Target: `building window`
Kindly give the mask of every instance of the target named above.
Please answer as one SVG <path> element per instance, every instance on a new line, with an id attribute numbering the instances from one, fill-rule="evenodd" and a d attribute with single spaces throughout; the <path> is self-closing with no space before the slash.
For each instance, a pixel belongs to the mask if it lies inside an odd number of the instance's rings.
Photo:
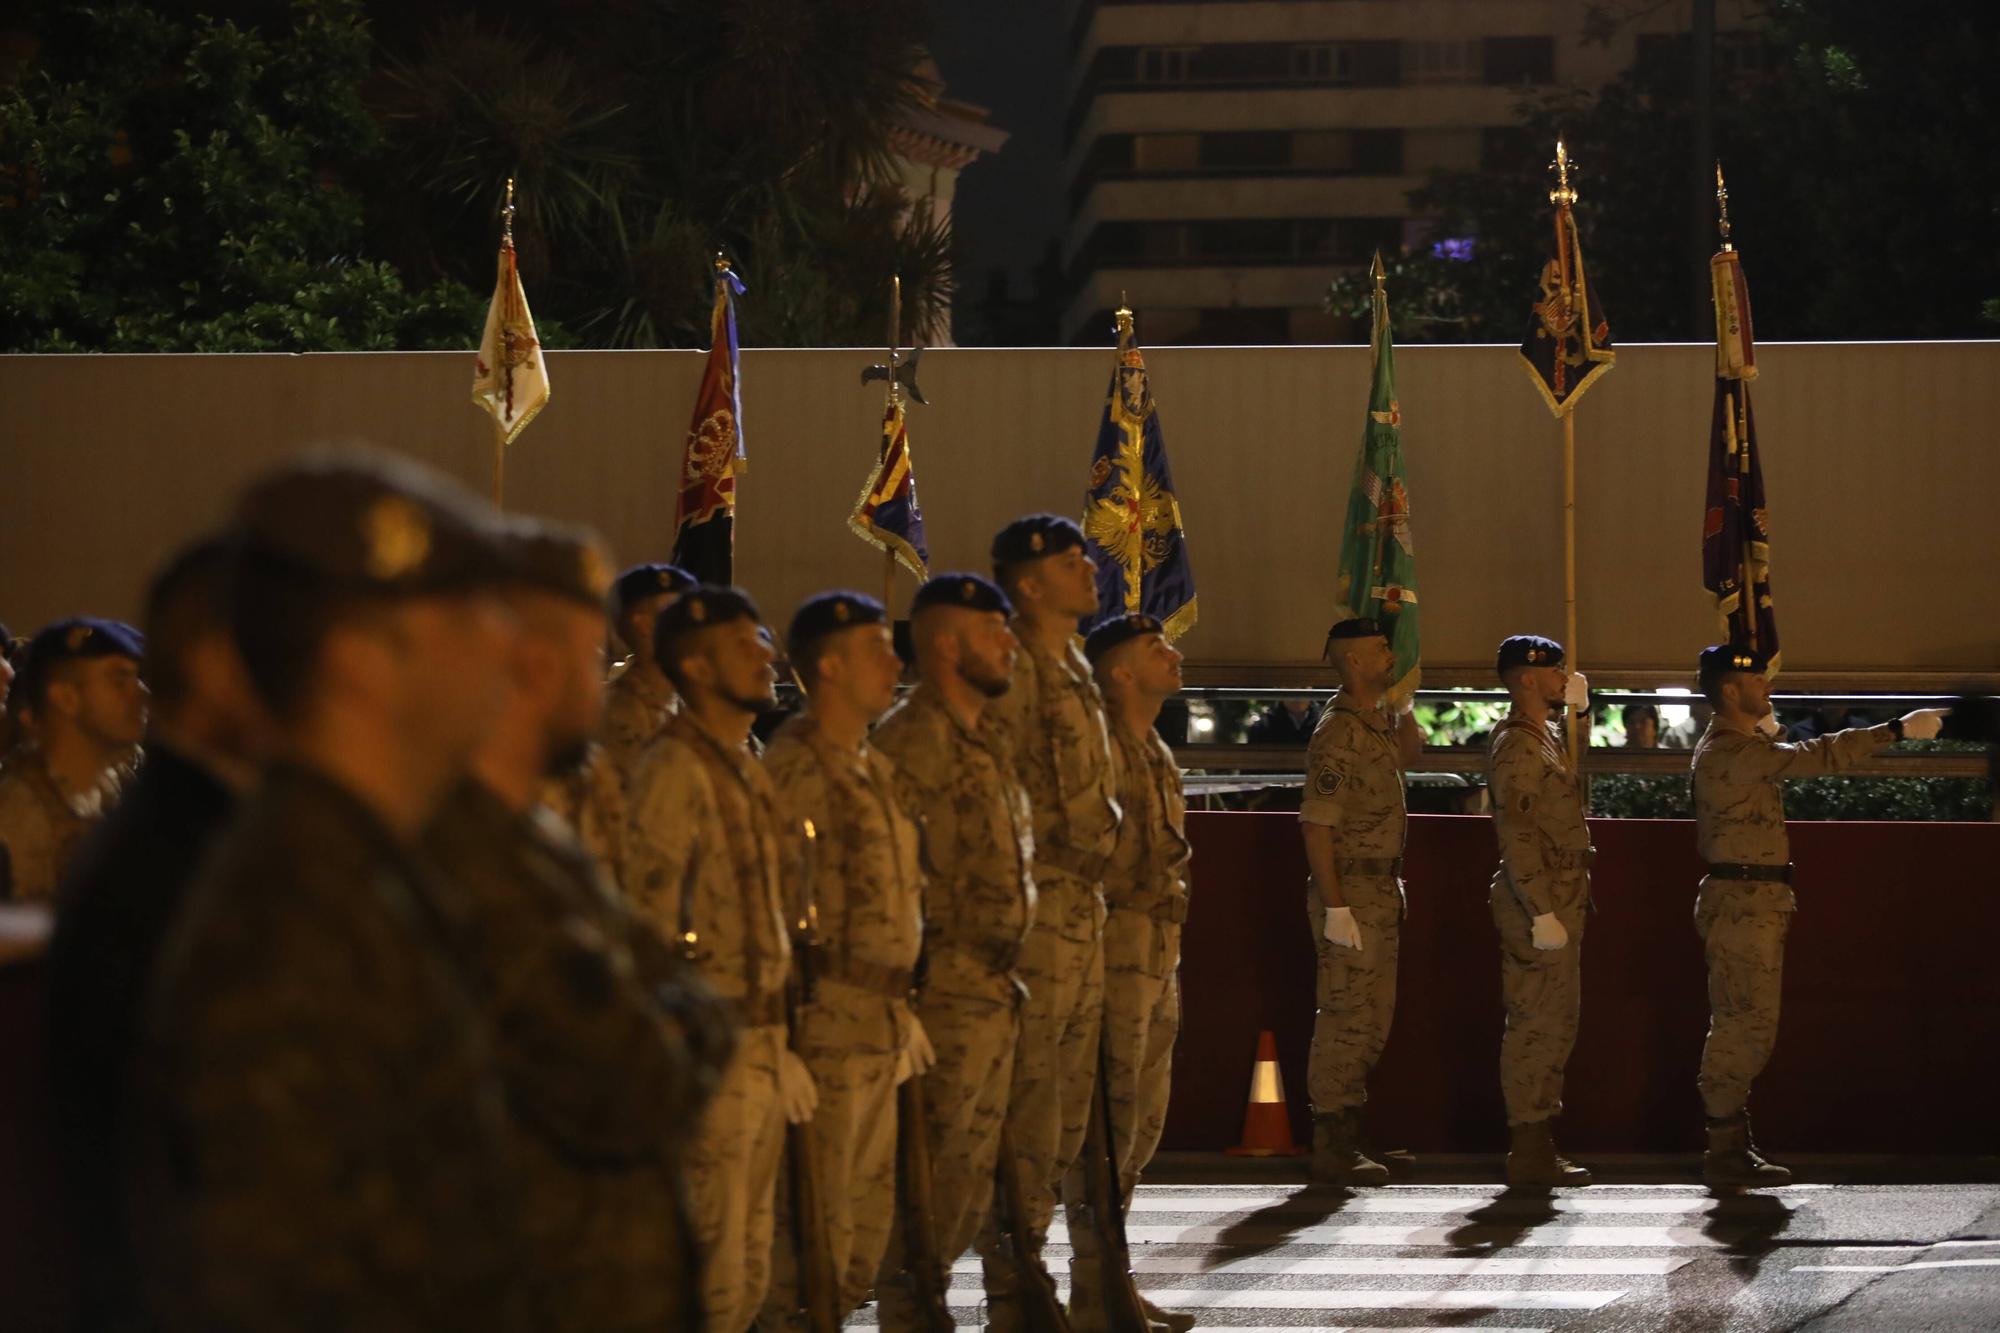
<path id="1" fill-rule="evenodd" d="M 1211 169 L 1285 168 L 1292 165 L 1292 134 L 1284 131 L 1208 133 L 1200 136 L 1199 166 Z"/>
<path id="2" fill-rule="evenodd" d="M 1432 84 L 1477 82 L 1481 76 L 1481 44 L 1475 40 L 1424 40 L 1407 42 L 1404 59 L 1405 79 L 1412 84 Z"/>
<path id="3" fill-rule="evenodd" d="M 1202 163 L 1204 135 L 1192 133 L 1180 134 L 1144 134 L 1136 137 L 1133 162 L 1134 169 L 1141 172 L 1193 171 Z"/>
<path id="4" fill-rule="evenodd" d="M 1148 47 L 1140 49 L 1137 71 L 1138 81 L 1148 83 L 1179 83 L 1188 81 L 1191 58 L 1200 50 L 1196 47 Z"/>
<path id="5" fill-rule="evenodd" d="M 1554 40 L 1548 36 L 1492 37 L 1484 39 L 1482 53 L 1484 82 L 1489 85 L 1544 84 L 1554 83 Z"/>
<path id="6" fill-rule="evenodd" d="M 1293 78 L 1302 81 L 1347 84 L 1354 82 L 1354 53 L 1351 46 L 1337 43 L 1295 44 L 1291 49 L 1291 73 Z"/>

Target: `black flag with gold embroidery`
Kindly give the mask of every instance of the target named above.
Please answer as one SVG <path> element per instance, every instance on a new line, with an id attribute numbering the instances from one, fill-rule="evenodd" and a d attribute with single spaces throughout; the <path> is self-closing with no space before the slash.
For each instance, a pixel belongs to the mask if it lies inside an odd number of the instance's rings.
<path id="1" fill-rule="evenodd" d="M 1780 646 L 1771 592 L 1767 502 L 1748 386 L 1757 377 L 1749 301 L 1739 252 L 1727 247 L 1711 258 L 1717 333 L 1717 361 L 1703 530 L 1703 580 L 1725 625 L 1728 643 L 1756 648 L 1768 659 L 1767 678 L 1774 677 L 1780 665 Z"/>
<path id="2" fill-rule="evenodd" d="M 1558 169 L 1564 172 L 1560 187 L 1550 195 L 1556 207 L 1554 219 L 1554 253 L 1544 268 L 1526 336 L 1519 350 L 1521 359 L 1551 411 L 1558 417 L 1568 414 L 1590 385 L 1616 364 L 1611 332 L 1600 305 L 1587 280 L 1579 236 L 1572 210 L 1574 195 L 1568 188 L 1566 155 L 1559 144 Z"/>

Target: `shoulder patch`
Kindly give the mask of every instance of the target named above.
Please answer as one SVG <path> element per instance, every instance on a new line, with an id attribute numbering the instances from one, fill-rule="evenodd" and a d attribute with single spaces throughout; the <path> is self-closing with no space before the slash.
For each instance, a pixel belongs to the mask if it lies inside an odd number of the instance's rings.
<path id="1" fill-rule="evenodd" d="M 1345 780 L 1345 775 L 1337 772 L 1329 767 L 1320 767 L 1314 779 L 1314 791 L 1320 796 L 1330 796 L 1335 795 Z"/>

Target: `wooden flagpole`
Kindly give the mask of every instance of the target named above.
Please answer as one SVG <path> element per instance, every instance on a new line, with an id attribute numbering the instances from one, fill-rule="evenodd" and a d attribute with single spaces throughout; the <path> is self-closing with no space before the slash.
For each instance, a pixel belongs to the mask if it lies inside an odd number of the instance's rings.
<path id="1" fill-rule="evenodd" d="M 507 424 L 504 419 L 504 412 L 511 403 L 511 393 L 503 400 L 503 413 L 494 417 L 493 503 L 496 509 L 504 509 L 504 461 L 507 442 Z M 515 214 L 514 193 L 515 180 L 510 176 L 506 183 L 505 203 L 502 210 L 503 224 L 503 247 L 511 254 L 513 250 L 513 223 Z M 502 375 L 512 376 L 511 365 L 501 368 Z M 512 337 L 504 328 L 502 333 L 503 343 Z"/>
<path id="2" fill-rule="evenodd" d="M 1572 673 L 1580 667 L 1581 657 L 1578 641 L 1575 515 L 1575 440 L 1574 405 L 1566 402 L 1561 416 L 1563 432 L 1563 491 L 1565 608 L 1565 654 Z M 1557 207 L 1557 232 L 1559 249 L 1564 239 L 1563 214 L 1578 198 L 1569 180 L 1566 146 L 1559 138 L 1553 167 L 1559 180 L 1550 194 L 1550 202 Z M 1567 754 L 1572 771 L 1578 771 L 1580 756 L 1580 729 L 1566 702 L 1563 709 Z M 1591 315 L 1586 302 L 1583 309 L 1574 310 L 1572 317 L 1588 321 Z M 1564 263 L 1560 281 L 1566 287 L 1570 276 Z M 1579 291 L 1576 300 L 1583 301 L 1583 293 Z"/>
<path id="3" fill-rule="evenodd" d="M 892 297 L 889 324 L 888 370 L 886 407 L 893 410 L 900 402 L 900 388 L 897 375 L 900 358 L 900 275 L 892 275 Z M 893 605 L 894 588 L 897 563 L 895 550 L 884 543 L 883 605 L 892 623 L 894 619 Z M 878 449 L 878 466 L 890 447 L 889 437 L 885 434 Z"/>

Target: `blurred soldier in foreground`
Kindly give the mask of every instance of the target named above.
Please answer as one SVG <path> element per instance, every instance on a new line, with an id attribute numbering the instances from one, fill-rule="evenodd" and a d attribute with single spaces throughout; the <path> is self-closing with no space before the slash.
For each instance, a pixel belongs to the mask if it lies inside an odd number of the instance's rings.
<path id="1" fill-rule="evenodd" d="M 1795 906 L 1781 786 L 1782 780 L 1839 773 L 1896 741 L 1933 739 L 1941 729 L 1942 711 L 1921 709 L 1881 726 L 1843 730 L 1791 745 L 1775 740 L 1782 733 L 1771 706 L 1766 657 L 1755 648 L 1721 644 L 1704 650 L 1698 660 L 1698 685 L 1715 712 L 1693 755 L 1692 788 L 1699 852 L 1707 868 L 1697 899 L 1696 920 L 1707 962 L 1711 1020 L 1698 1079 L 1708 1127 L 1703 1179 L 1714 1188 L 1774 1187 L 1789 1183 L 1792 1173 L 1761 1158 L 1752 1140 L 1747 1105 L 1752 1082 L 1770 1059 L 1778 1026 L 1784 943 Z"/>
<path id="2" fill-rule="evenodd" d="M 489 1037 L 466 977 L 452 961 L 447 922 L 463 918 L 455 892 L 417 861 L 413 846 L 498 712 L 512 623 L 492 591 L 499 569 L 486 510 L 451 482 L 403 460 L 343 451 L 311 455 L 254 483 L 238 504 L 230 619 L 243 664 L 281 731 L 276 759 L 200 871 L 160 955 L 138 1078 L 143 1101 L 134 1221 L 154 1312 L 168 1329 L 529 1327 L 515 1152 Z"/>
<path id="3" fill-rule="evenodd" d="M 1580 944 L 1590 900 L 1589 868 L 1592 852 L 1580 776 L 1569 767 L 1560 719 L 1567 710 L 1574 726 L 1586 725 L 1587 679 L 1566 669 L 1562 645 L 1534 635 L 1505 639 L 1497 654 L 1496 669 L 1513 702 L 1508 717 L 1496 728 L 1489 744 L 1488 779 L 1501 862 L 1492 882 L 1490 904 L 1501 947 L 1501 979 L 1506 1018 L 1500 1061 L 1501 1084 L 1512 1139 L 1505 1172 L 1510 1187 L 1588 1186 L 1591 1174 L 1558 1154 L 1550 1121 L 1560 1113 L 1564 1067 L 1575 1043 L 1580 1001 Z"/>
<path id="4" fill-rule="evenodd" d="M 94 1329 L 128 1328 L 139 1317 L 136 1262 L 129 1233 L 120 1153 L 127 1139 L 133 1065 L 158 953 L 199 865 L 253 783 L 276 738 L 269 714 L 256 697 L 229 630 L 230 548 L 214 537 L 181 550 L 155 577 L 145 599 L 145 676 L 152 702 L 145 763 L 102 828 L 85 841 L 63 882 L 49 965 L 49 1044 L 60 1125 L 63 1170 L 84 1266 L 78 1286 L 81 1324 Z"/>
<path id="5" fill-rule="evenodd" d="M 1014 605 L 1021 650 L 1015 659 L 1012 689 L 993 706 L 1033 809 L 1037 911 L 1019 967 L 1028 989 L 1008 1118 L 1009 1135 L 1020 1160 L 1029 1247 L 1037 1264 L 1065 1175 L 1081 1149 L 1096 1076 L 1103 1005 L 1103 874 L 1115 843 L 1120 815 L 1103 700 L 1074 637 L 1078 618 L 1097 612 L 1095 569 L 1077 525 L 1055 515 L 1033 515 L 1008 524 L 991 544 L 997 581 Z M 1004 1328 L 1020 1318 L 1014 1269 L 999 1253 L 996 1232 L 980 1243 L 994 1323 Z"/>
<path id="6" fill-rule="evenodd" d="M 17 673 L 15 658 L 17 652 L 24 650 L 25 644 L 18 643 L 5 623 L 0 621 L 0 771 L 4 771 L 9 754 L 15 747 L 21 731 L 14 706 L 10 702 Z"/>
<path id="7" fill-rule="evenodd" d="M 773 657 L 754 604 L 741 590 L 697 586 L 658 617 L 655 634 L 655 658 L 682 698 L 682 706 L 642 756 L 632 779 L 627 837 L 628 891 L 635 908 L 657 931 L 678 942 L 710 984 L 734 1008 L 742 1032 L 687 1157 L 687 1174 L 705 1261 L 704 1304 L 712 1333 L 743 1333 L 756 1317 L 768 1289 L 774 1232 L 773 1201 L 786 1124 L 810 1120 L 816 1099 L 811 1076 L 788 1045 L 783 1001 L 791 954 L 784 916 L 780 832 L 770 779 L 748 750 L 751 723 L 775 705 Z"/>
<path id="8" fill-rule="evenodd" d="M 1182 654 L 1168 644 L 1158 619 L 1133 613 L 1108 619 L 1093 628 L 1083 649 L 1107 704 L 1123 818 L 1105 880 L 1103 1041 L 1114 1165 L 1122 1204 L 1128 1207 L 1141 1172 L 1152 1157 L 1163 1131 L 1181 1003 L 1178 981 L 1182 925 L 1187 918 L 1190 848 L 1185 835 L 1185 805 L 1180 772 L 1171 751 L 1153 729 L 1162 705 L 1180 691 Z M 1078 1332 L 1105 1326 L 1098 1234 L 1079 1207 L 1085 1196 L 1081 1172 L 1073 1169 L 1063 1185 L 1072 1247 L 1069 1317 Z M 1183 1333 L 1195 1323 L 1191 1316 L 1162 1312 L 1147 1303 L 1147 1317 Z"/>
<path id="9" fill-rule="evenodd" d="M 796 1037 L 819 1097 L 810 1128 L 824 1216 L 814 1222 L 824 1230 L 843 1318 L 862 1304 L 884 1257 L 895 1209 L 898 1082 L 929 1069 L 934 1054 L 910 1003 L 922 938 L 918 829 L 894 798 L 892 764 L 867 741 L 869 727 L 894 701 L 901 671 L 882 604 L 858 594 L 837 591 L 814 598 L 799 607 L 787 633 L 788 654 L 807 703 L 773 738 L 763 759 L 776 790 L 789 851 L 809 859 L 804 878 L 817 910 L 817 956 L 812 960 L 813 994 Z M 789 1323 L 800 1305 L 794 1246 L 781 1225 L 765 1322 L 773 1328 Z M 802 842 L 796 833 L 809 820 L 817 835 Z"/>
<path id="10" fill-rule="evenodd" d="M 509 567 L 505 597 L 521 631 L 510 654 L 506 702 L 472 757 L 470 776 L 449 796 L 424 838 L 433 864 L 465 895 L 452 930 L 490 1028 L 511 1114 L 518 1126 L 525 1199 L 522 1212 L 539 1329 L 599 1332 L 687 1327 L 699 1318 L 699 1267 L 678 1178 L 681 1152 L 727 1052 L 690 1046 L 681 1020 L 706 990 L 691 968 L 628 914 L 583 847 L 535 801 L 544 778 L 581 761 L 599 720 L 603 696 L 602 606 L 609 579 L 608 559 L 594 536 L 516 521 L 502 539 Z"/>
<path id="11" fill-rule="evenodd" d="M 917 1008 L 937 1063 L 923 1079 L 934 1186 L 930 1212 L 936 1234 L 930 1247 L 947 1266 L 963 1254 L 987 1223 L 1020 1030 L 1021 984 L 1014 971 L 1036 910 L 1031 815 L 1005 740 L 991 715 L 990 704 L 1010 689 L 1017 643 L 1007 621 L 1010 605 L 996 586 L 975 574 L 944 574 L 926 582 L 913 600 L 910 627 L 919 685 L 878 726 L 872 743 L 895 764 L 894 789 L 899 807 L 922 826 L 925 859 L 923 975 Z M 882 1328 L 908 1330 L 917 1323 L 900 1239 L 893 1240 L 877 1288 Z"/>
<path id="12" fill-rule="evenodd" d="M 1312 884 L 1306 900 L 1317 952 L 1316 1016 L 1309 1060 L 1308 1091 L 1314 1115 L 1312 1173 L 1315 1180 L 1338 1185 L 1385 1185 L 1390 1172 L 1363 1149 L 1362 1117 L 1368 1078 L 1384 1050 L 1394 1014 L 1401 925 L 1404 909 L 1401 863 L 1407 828 L 1402 771 L 1421 753 L 1422 736 L 1410 710 L 1390 711 L 1382 695 L 1394 678 L 1394 653 L 1376 620 L 1363 618 L 1342 620 L 1329 631 L 1325 656 L 1340 676 L 1340 690 L 1321 715 L 1309 747 L 1299 819 Z"/>
<path id="13" fill-rule="evenodd" d="M 147 692 L 139 676 L 143 647 L 138 632 L 119 622 L 79 617 L 45 626 L 29 642 L 24 673 L 13 692 L 34 721 L 34 741 L 11 755 L 0 777 L 0 900 L 52 903 L 59 879 L 86 834 L 115 801 L 119 771 L 144 736 Z"/>

